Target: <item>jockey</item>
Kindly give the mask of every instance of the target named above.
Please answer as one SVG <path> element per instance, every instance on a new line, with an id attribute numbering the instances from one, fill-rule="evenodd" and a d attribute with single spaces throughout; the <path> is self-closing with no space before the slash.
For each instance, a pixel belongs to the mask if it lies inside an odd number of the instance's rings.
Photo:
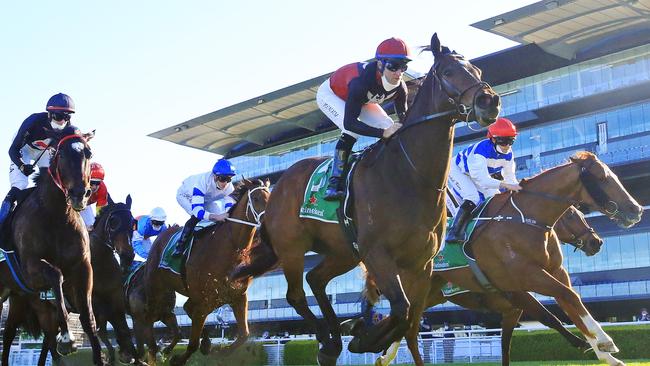
<path id="1" fill-rule="evenodd" d="M 457 154 L 454 161 L 451 165 L 448 181 L 449 188 L 458 196 L 465 201 L 461 204 L 447 235 L 446 241 L 459 243 L 465 241 L 465 228 L 472 216 L 472 211 L 484 200 L 500 192 L 500 190 L 519 191 L 521 187 L 515 175 L 515 162 L 512 147 L 517 135 L 516 128 L 512 122 L 505 118 L 498 118 L 496 122 L 488 128 L 487 138 L 477 143 L 471 145 Z M 500 173 L 503 178 L 502 181 L 491 177 Z"/>
<path id="2" fill-rule="evenodd" d="M 101 210 L 104 207 L 108 204 L 109 195 L 104 181 L 105 173 L 103 168 L 99 163 L 93 162 L 90 164 L 91 170 L 91 180 L 90 178 L 91 195 L 88 201 L 86 208 L 79 213 L 83 219 L 86 226 L 89 231 L 92 231 L 93 225 L 95 221 L 95 217 Z M 93 212 L 92 204 L 96 204 L 96 210 Z"/>
<path id="3" fill-rule="evenodd" d="M 150 211 L 150 215 L 143 215 L 137 218 L 137 225 L 133 233 L 133 247 L 135 252 L 141 257 L 146 260 L 148 256 L 152 243 L 150 237 L 156 236 L 167 229 L 167 225 L 165 223 L 167 217 L 165 211 L 160 207 L 156 207 Z"/>
<path id="4" fill-rule="evenodd" d="M 71 97 L 62 93 L 51 96 L 46 105 L 46 112 L 34 113 L 24 120 L 17 133 L 9 149 L 9 156 L 11 161 L 9 173 L 11 188 L 1 204 L 0 211 L 0 227 L 13 207 L 13 203 L 19 198 L 19 193 L 28 186 L 28 177 L 35 171 L 35 167 L 48 167 L 50 163 L 52 150 L 57 146 L 50 146 L 52 132 L 60 131 L 70 125 L 71 116 L 75 111 L 75 104 Z"/>
<path id="5" fill-rule="evenodd" d="M 196 224 L 202 220 L 219 221 L 223 221 L 229 216 L 227 210 L 234 204 L 234 200 L 230 196 L 234 191 L 234 187 L 231 181 L 233 176 L 235 176 L 235 168 L 227 159 L 220 159 L 214 165 L 212 171 L 191 176 L 185 179 L 177 192 L 177 201 L 186 212 L 191 215 L 190 219 L 185 223 L 182 234 L 172 255 L 179 256 L 183 254 L 189 242 Z"/>
<path id="6" fill-rule="evenodd" d="M 331 177 L 329 181 L 325 199 L 333 201 L 344 198 L 344 179 L 341 179 L 347 169 L 349 155 L 355 143 L 360 135 L 381 138 L 388 138 L 403 125 L 394 122 L 381 107 L 382 103 L 394 99 L 395 110 L 400 121 L 406 116 L 408 90 L 402 76 L 411 58 L 408 46 L 402 39 L 390 38 L 381 42 L 377 48 L 374 62 L 359 62 L 346 65 L 337 70 L 319 87 L 316 98 L 319 107 L 334 124 L 341 129 L 342 134 L 337 142 Z"/>

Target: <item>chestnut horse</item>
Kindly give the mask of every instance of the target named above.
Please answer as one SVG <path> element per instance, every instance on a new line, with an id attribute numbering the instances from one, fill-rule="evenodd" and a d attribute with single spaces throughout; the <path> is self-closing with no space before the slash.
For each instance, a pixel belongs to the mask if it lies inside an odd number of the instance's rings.
<path id="1" fill-rule="evenodd" d="M 57 336 L 58 350 L 65 354 L 71 352 L 74 339 L 68 329 L 68 314 L 64 301 L 64 286 L 72 304 L 79 313 L 84 332 L 88 335 L 92 347 L 93 361 L 94 365 L 102 365 L 101 353 L 91 301 L 93 283 L 88 234 L 78 211 L 84 209 L 91 194 L 89 179 L 91 150 L 86 141 L 74 128 L 66 128 L 62 133 L 49 168 L 42 168 L 34 190 L 15 211 L 11 225 L 11 239 L 21 263 L 21 269 L 28 287 L 37 291 L 52 289 L 56 298 L 56 304 L 61 333 Z"/>
<path id="2" fill-rule="evenodd" d="M 572 205 L 577 204 L 595 208 L 623 227 L 629 227 L 639 222 L 643 209 L 621 184 L 616 175 L 592 153 L 582 152 L 572 156 L 569 163 L 545 171 L 534 177 L 521 182 L 522 191 L 514 194 L 498 194 L 490 201 L 484 212 L 487 217 L 512 217 L 512 220 L 498 221 L 492 220 L 486 221 L 476 229 L 469 243 L 479 266 L 494 287 L 501 291 L 512 292 L 530 291 L 555 298 L 559 306 L 581 332 L 594 350 L 598 358 L 612 365 L 624 365 L 611 355 L 619 350 L 610 337 L 606 334 L 584 306 L 578 294 L 572 289 L 568 274 L 562 264 L 562 256 L 559 241 L 554 231 L 550 229 L 564 212 Z M 438 284 L 432 284 L 432 291 L 436 291 L 448 281 L 474 292 L 485 292 L 471 272 L 461 269 L 454 269 L 435 273 Z"/>
<path id="3" fill-rule="evenodd" d="M 95 223 L 95 227 L 90 236 L 90 246 L 94 283 L 99 284 L 93 287 L 92 302 L 97 321 L 99 336 L 107 347 L 110 365 L 114 363 L 115 357 L 114 350 L 106 334 L 106 324 L 109 320 L 113 326 L 120 349 L 120 362 L 130 364 L 135 356 L 137 364 L 141 364 L 137 358 L 132 344 L 130 331 L 126 322 L 124 301 L 122 296 L 121 281 L 122 271 L 113 253 L 119 254 L 121 264 L 127 265 L 133 260 L 134 254 L 131 242 L 133 217 L 130 210 L 132 197 L 127 196 L 126 203 L 115 203 L 109 198 L 109 204 L 102 210 Z M 42 350 L 38 365 L 45 365 L 48 349 L 56 362 L 61 357 L 56 350 L 55 336 L 58 329 L 58 322 L 55 305 L 48 301 L 41 301 L 37 295 L 26 295 L 19 292 L 8 272 L 6 277 L 2 277 L 2 283 L 12 289 L 11 302 L 3 339 L 3 349 L 9 350 L 15 336 L 17 327 L 22 325 L 34 336 L 38 336 L 42 328 L 44 335 Z M 3 356 L 3 366 L 8 364 L 8 351 Z M 6 267 L 6 262 L 0 265 Z M 5 274 L 4 269 L 0 273 Z"/>
<path id="4" fill-rule="evenodd" d="M 449 301 L 468 309 L 482 311 L 486 310 L 502 314 L 502 335 L 501 339 L 502 351 L 502 365 L 510 365 L 510 349 L 512 334 L 523 312 L 550 328 L 555 329 L 575 347 L 584 349 L 589 348 L 589 344 L 574 335 L 563 327 L 562 323 L 532 296 L 526 292 L 504 293 L 486 292 L 482 293 L 468 292 L 460 293 L 450 297 L 445 297 L 441 291 L 430 291 L 427 303 L 427 308 Z M 561 241 L 579 248 L 589 256 L 594 255 L 600 251 L 603 241 L 587 223 L 582 213 L 572 206 L 562 215 L 553 228 Z M 417 341 L 417 332 L 409 332 L 406 337 L 408 346 L 416 365 L 425 365 L 419 353 Z M 395 356 L 401 342 L 395 342 L 384 355 L 378 359 L 376 365 L 388 365 Z M 367 276 L 365 294 L 373 294 L 378 292 L 372 288 L 375 286 L 373 281 Z M 469 271 L 471 276 L 471 269 L 464 267 L 463 271 Z M 436 275 L 433 281 L 437 281 Z"/>
<path id="5" fill-rule="evenodd" d="M 227 222 L 206 229 L 196 235 L 193 246 L 185 265 L 185 275 L 181 276 L 165 269 L 159 268 L 162 253 L 169 240 L 180 228 L 170 229 L 159 235 L 153 245 L 144 269 L 144 279 L 148 309 L 153 314 L 159 309 L 165 309 L 165 298 L 169 291 L 175 291 L 189 297 L 184 307 L 188 316 L 193 320 L 188 347 L 183 354 L 173 356 L 170 360 L 170 365 L 184 365 L 199 346 L 199 340 L 207 316 L 215 309 L 225 304 L 230 304 L 238 325 L 237 341 L 222 350 L 226 354 L 234 350 L 246 341 L 249 335 L 247 320 L 247 289 L 251 280 L 232 281 L 229 275 L 240 262 L 253 241 L 255 232 L 270 196 L 269 183 L 258 180 L 251 181 L 244 179 L 241 187 L 236 190 L 237 202 L 230 210 L 230 217 Z M 153 337 L 153 316 L 149 316 L 145 325 L 145 337 L 147 341 L 150 363 L 155 363 L 155 354 L 156 348 Z"/>
<path id="6" fill-rule="evenodd" d="M 500 110 L 500 98 L 481 78 L 481 71 L 462 56 L 441 45 L 435 33 L 430 45 L 435 61 L 418 92 L 401 129 L 387 141 L 382 141 L 358 163 L 352 178 L 352 214 L 358 235 L 359 256 L 355 254 L 339 225 L 301 218 L 298 214 L 309 179 L 315 169 L 325 159 L 317 158 L 301 160 L 286 170 L 276 185 L 267 209 L 262 230 L 262 242 L 253 253 L 251 264 L 236 270 L 236 277 L 258 276 L 279 264 L 283 268 L 288 287 L 286 298 L 300 316 L 315 328 L 317 339 L 322 345 L 317 357 L 320 365 L 334 365 L 342 348 L 339 322 L 325 291 L 327 283 L 335 277 L 348 272 L 362 260 L 391 304 L 391 321 L 370 332 L 366 340 L 349 349 L 355 352 L 378 351 L 385 349 L 394 341 L 403 337 L 410 324 L 418 324 L 423 310 L 430 283 L 432 259 L 444 237 L 446 217 L 444 188 L 446 184 L 456 121 L 475 120 L 484 127 L 494 122 Z M 305 276 L 326 320 L 320 322 L 309 308 L 303 287 L 304 255 L 308 250 L 323 254 L 323 260 Z"/>

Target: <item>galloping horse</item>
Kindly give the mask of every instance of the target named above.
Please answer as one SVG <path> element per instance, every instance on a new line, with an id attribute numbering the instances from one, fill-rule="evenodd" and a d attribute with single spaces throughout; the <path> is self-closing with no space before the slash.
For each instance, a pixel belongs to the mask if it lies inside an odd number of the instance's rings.
<path id="1" fill-rule="evenodd" d="M 159 267 L 163 251 L 169 240 L 179 229 L 170 229 L 159 235 L 153 245 L 144 270 L 144 281 L 146 285 L 146 297 L 149 309 L 152 314 L 163 307 L 165 294 L 172 290 L 189 297 L 184 307 L 188 315 L 192 320 L 192 325 L 188 347 L 182 355 L 174 355 L 170 360 L 170 365 L 184 365 L 192 354 L 196 351 L 206 318 L 213 310 L 225 304 L 230 304 L 238 325 L 238 334 L 235 342 L 222 351 L 227 354 L 245 342 L 249 334 L 247 319 L 247 290 L 250 280 L 232 281 L 229 276 L 235 266 L 241 263 L 243 255 L 251 245 L 256 228 L 259 224 L 270 195 L 268 183 L 259 180 L 251 181 L 244 179 L 243 184 L 237 191 L 238 201 L 230 210 L 230 221 L 207 229 L 203 232 L 197 234 L 191 251 L 185 265 L 185 275 L 181 276 Z M 146 332 L 147 343 L 149 347 L 149 361 L 155 363 L 155 345 L 152 332 L 153 320 L 149 316 Z"/>
<path id="2" fill-rule="evenodd" d="M 78 211 L 84 209 L 91 192 L 89 184 L 89 171 L 91 151 L 85 139 L 73 128 L 66 128 L 62 133 L 49 168 L 42 168 L 34 190 L 16 210 L 11 225 L 11 241 L 21 262 L 21 267 L 27 286 L 37 291 L 52 289 L 56 299 L 56 303 L 61 332 L 57 337 L 59 351 L 64 354 L 71 351 L 74 339 L 68 331 L 68 313 L 65 306 L 63 291 L 64 286 L 75 309 L 79 312 L 81 324 L 91 343 L 94 364 L 102 365 L 101 353 L 91 301 L 91 294 L 93 286 L 92 271 L 90 260 L 89 237 Z"/>
<path id="3" fill-rule="evenodd" d="M 510 346 L 513 332 L 523 312 L 534 319 L 549 327 L 558 331 L 574 347 L 586 349 L 590 346 L 583 340 L 577 337 L 563 327 L 561 322 L 533 297 L 527 292 L 504 293 L 496 292 L 486 292 L 482 293 L 470 292 L 460 293 L 450 297 L 445 297 L 442 292 L 433 290 L 429 293 L 426 308 L 449 301 L 468 309 L 482 311 L 486 310 L 502 314 L 502 335 L 501 339 L 502 351 L 502 365 L 510 365 Z M 589 256 L 596 254 L 601 248 L 603 241 L 587 223 L 583 214 L 572 206 L 562 216 L 553 228 L 561 241 L 572 245 L 582 250 Z M 407 343 L 416 365 L 424 365 L 419 352 L 417 341 L 417 332 L 408 331 L 407 336 Z M 395 342 L 384 355 L 378 359 L 376 365 L 388 365 L 395 356 L 401 342 Z M 371 278 L 366 277 L 366 294 L 375 294 L 374 283 Z M 462 268 L 471 276 L 471 268 Z M 437 283 L 439 279 L 434 275 L 433 281 Z M 552 254 L 557 255 L 559 251 Z"/>
<path id="4" fill-rule="evenodd" d="M 93 307 L 97 320 L 99 336 L 107 347 L 109 354 L 109 362 L 113 365 L 115 357 L 114 351 L 106 333 L 106 322 L 110 321 L 114 328 L 117 340 L 120 345 L 120 360 L 124 363 L 132 363 L 135 352 L 131 340 L 130 331 L 126 322 L 124 301 L 121 295 L 121 269 L 113 254 L 115 251 L 120 256 L 122 264 L 127 265 L 133 258 L 134 254 L 131 242 L 133 216 L 130 211 L 131 199 L 129 195 L 124 203 L 114 203 L 109 197 L 109 205 L 104 208 L 98 217 L 90 237 L 91 262 L 93 269 L 94 282 L 102 285 L 93 287 L 92 298 Z M 3 348 L 8 350 L 15 336 L 17 327 L 23 323 L 32 335 L 37 336 L 42 329 L 45 334 L 39 365 L 45 365 L 47 350 L 51 352 L 54 360 L 58 360 L 60 356 L 56 351 L 55 337 L 58 327 L 56 308 L 49 302 L 40 300 L 37 295 L 20 295 L 18 290 L 14 289 L 10 299 L 11 304 L 3 338 Z M 3 356 L 3 365 L 8 365 L 8 351 Z M 35 315 L 39 317 L 38 322 L 34 320 Z M 3 278 L 2 283 L 8 282 Z M 7 266 L 4 262 L 1 266 Z M 13 281 L 10 277 L 6 279 Z"/>
<path id="5" fill-rule="evenodd" d="M 319 365 L 334 365 L 342 347 L 338 320 L 325 291 L 327 283 L 333 278 L 349 271 L 362 260 L 391 303 L 391 322 L 374 331 L 355 351 L 382 350 L 404 335 L 410 323 L 419 323 L 430 281 L 431 259 L 438 250 L 444 233 L 446 219 L 444 191 L 452 149 L 455 122 L 462 120 L 475 120 L 484 127 L 494 122 L 500 110 L 500 98 L 487 83 L 481 81 L 481 71 L 462 56 L 441 45 L 435 33 L 429 46 L 436 60 L 418 91 L 403 127 L 389 140 L 381 142 L 358 163 L 351 179 L 353 195 L 353 217 L 358 233 L 359 257 L 354 253 L 339 226 L 299 217 L 298 212 L 303 200 L 303 193 L 313 171 L 325 159 L 319 158 L 301 160 L 286 170 L 276 185 L 267 209 L 262 230 L 262 243 L 252 255 L 252 262 L 235 273 L 239 277 L 260 275 L 280 263 L 288 284 L 286 299 L 302 317 L 315 328 L 317 338 L 322 345 L 318 355 Z M 323 259 L 306 277 L 325 319 L 320 322 L 309 308 L 303 287 L 304 253 L 314 251 L 324 255 Z"/>
<path id="6" fill-rule="evenodd" d="M 571 157 L 569 163 L 553 168 L 520 183 L 523 188 L 519 193 L 496 195 L 484 210 L 486 217 L 514 217 L 506 221 L 487 221 L 476 229 L 469 243 L 479 266 L 494 287 L 503 292 L 530 291 L 555 298 L 560 307 L 583 334 L 594 350 L 598 358 L 612 365 L 624 365 L 611 355 L 619 350 L 612 340 L 592 317 L 583 304 L 579 296 L 573 291 L 568 274 L 562 264 L 562 255 L 556 233 L 550 229 L 570 205 L 579 204 L 595 208 L 623 227 L 629 227 L 639 222 L 643 209 L 629 194 L 612 171 L 591 153 L 583 152 Z M 441 278 L 436 285 L 432 285 L 432 292 L 448 281 L 475 292 L 485 292 L 470 271 L 453 269 L 435 273 Z"/>

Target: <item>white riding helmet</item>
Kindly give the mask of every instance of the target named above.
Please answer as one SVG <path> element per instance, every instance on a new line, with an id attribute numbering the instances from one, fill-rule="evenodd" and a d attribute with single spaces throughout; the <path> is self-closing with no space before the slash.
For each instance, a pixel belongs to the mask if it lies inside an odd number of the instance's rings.
<path id="1" fill-rule="evenodd" d="M 156 207 L 151 210 L 150 215 L 151 220 L 164 222 L 165 220 L 166 222 L 166 214 L 163 208 L 159 207 Z"/>

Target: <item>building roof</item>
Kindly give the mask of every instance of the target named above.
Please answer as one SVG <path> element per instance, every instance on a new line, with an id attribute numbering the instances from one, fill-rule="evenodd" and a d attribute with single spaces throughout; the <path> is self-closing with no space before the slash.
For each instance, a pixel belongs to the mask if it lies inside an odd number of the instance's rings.
<path id="1" fill-rule="evenodd" d="M 526 44 L 535 43 L 547 52 L 568 59 L 573 59 L 577 57 L 583 52 L 588 52 L 593 47 L 604 41 L 612 41 L 618 38 L 641 32 L 646 34 L 650 28 L 650 0 L 545 0 L 472 24 L 475 27 L 504 37 L 519 43 Z"/>
<path id="2" fill-rule="evenodd" d="M 551 69 L 643 43 L 650 39 L 650 0 L 545 0 L 472 24 L 478 28 L 524 44 L 478 58 L 472 62 L 483 69 L 491 84 L 496 85 L 519 78 L 546 68 Z M 316 93 L 320 84 L 329 77 L 330 73 L 236 104 L 153 133 L 149 136 L 169 141 L 178 144 L 230 157 L 245 155 L 273 146 L 332 130 L 336 127 L 320 112 L 315 102 Z M 409 75 L 411 80 L 419 75 Z"/>

